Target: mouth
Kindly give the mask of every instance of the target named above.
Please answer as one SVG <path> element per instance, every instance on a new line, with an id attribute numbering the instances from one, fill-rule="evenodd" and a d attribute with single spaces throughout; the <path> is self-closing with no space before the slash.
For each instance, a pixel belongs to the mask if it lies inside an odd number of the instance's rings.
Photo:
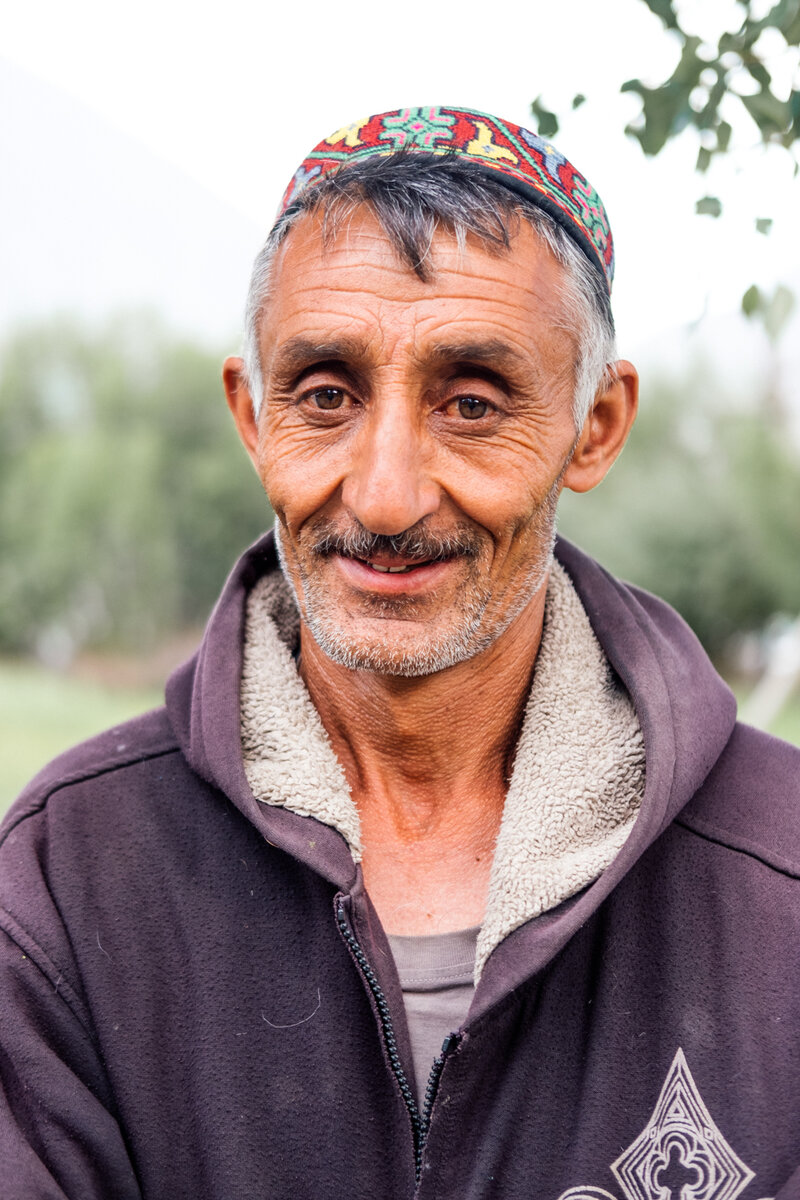
<path id="1" fill-rule="evenodd" d="M 421 595 L 442 584 L 453 570 L 454 558 L 411 559 L 396 555 L 377 556 L 363 559 L 355 556 L 338 554 L 333 557 L 347 582 L 357 590 L 382 596 Z"/>
<path id="2" fill-rule="evenodd" d="M 404 562 L 388 562 L 384 560 L 380 561 L 373 559 L 368 560 L 362 559 L 357 559 L 362 565 L 376 572 L 386 574 L 406 574 L 433 565 L 435 560 L 416 560 Z"/>

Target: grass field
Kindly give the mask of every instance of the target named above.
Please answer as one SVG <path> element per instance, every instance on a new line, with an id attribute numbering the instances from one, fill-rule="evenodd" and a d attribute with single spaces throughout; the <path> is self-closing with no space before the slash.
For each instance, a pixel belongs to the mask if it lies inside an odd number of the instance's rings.
<path id="1" fill-rule="evenodd" d="M 5 810 L 25 783 L 52 757 L 79 741 L 162 702 L 162 692 L 155 688 L 123 688 L 103 686 L 53 673 L 32 665 L 0 661 L 0 815 Z M 800 746 L 800 695 L 796 695 L 773 724 L 772 732 Z"/>
<path id="2" fill-rule="evenodd" d="M 796 693 L 772 724 L 769 731 L 786 740 L 800 746 L 800 697 Z"/>
<path id="3" fill-rule="evenodd" d="M 73 679 L 27 664 L 0 662 L 0 813 L 4 812 L 24 784 L 50 759 L 73 744 L 162 702 L 162 694 L 154 689 L 134 688 L 118 689 Z"/>

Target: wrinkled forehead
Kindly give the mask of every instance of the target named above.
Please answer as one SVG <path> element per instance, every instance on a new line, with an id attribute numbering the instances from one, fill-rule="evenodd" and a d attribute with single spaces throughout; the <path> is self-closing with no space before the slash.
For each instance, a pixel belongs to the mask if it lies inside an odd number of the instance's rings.
<path id="1" fill-rule="evenodd" d="M 265 362 L 290 370 L 300 360 L 326 358 L 438 361 L 455 358 L 522 364 L 547 360 L 550 370 L 573 364 L 575 349 L 573 322 L 568 319 L 562 284 L 564 268 L 530 226 L 523 223 L 506 252 L 491 252 L 475 238 L 463 242 L 442 230 L 434 234 L 426 278 L 419 277 L 400 254 L 367 206 L 362 206 L 327 240 L 320 213 L 304 214 L 290 232 L 275 263 L 273 281 L 263 315 L 260 340 Z"/>
<path id="2" fill-rule="evenodd" d="M 409 286 L 419 285 L 427 295 L 452 286 L 452 276 L 464 275 L 465 280 L 477 274 L 514 278 L 514 286 L 528 290 L 545 271 L 550 282 L 561 283 L 569 273 L 544 236 L 521 214 L 513 214 L 505 223 L 507 241 L 488 240 L 480 233 L 462 229 L 454 231 L 437 221 L 432 225 L 429 239 L 423 234 L 409 244 L 386 224 L 385 214 L 375 212 L 368 200 L 356 201 L 341 210 L 335 199 L 298 215 L 271 256 L 271 295 L 277 286 L 292 287 L 298 274 L 321 286 L 341 272 L 361 271 L 379 282 L 387 272 L 392 276 L 402 276 Z M 421 246 L 424 261 L 418 262 L 412 253 Z"/>

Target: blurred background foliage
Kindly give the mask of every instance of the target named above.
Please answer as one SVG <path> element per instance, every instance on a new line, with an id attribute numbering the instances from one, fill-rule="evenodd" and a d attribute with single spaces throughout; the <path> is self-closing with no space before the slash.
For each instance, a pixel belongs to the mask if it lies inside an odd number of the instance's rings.
<path id="1" fill-rule="evenodd" d="M 800 465 L 796 445 L 774 413 L 769 393 L 753 398 L 760 403 L 743 406 L 741 399 L 721 394 L 708 367 L 697 364 L 684 375 L 652 381 L 645 389 L 638 419 L 625 452 L 599 489 L 585 497 L 564 494 L 560 508 L 560 530 L 618 574 L 661 596 L 681 612 L 719 665 L 732 669 L 742 636 L 761 630 L 777 613 L 800 613 Z"/>
<path id="2" fill-rule="evenodd" d="M 271 514 L 259 483 L 239 443 L 222 396 L 220 377 L 221 354 L 175 339 L 152 314 L 128 312 L 95 331 L 64 318 L 26 327 L 7 340 L 0 377 L 0 653 L 34 653 L 45 662 L 63 666 L 84 647 L 111 646 L 145 649 L 185 626 L 202 624 L 238 552 L 271 523 Z"/>

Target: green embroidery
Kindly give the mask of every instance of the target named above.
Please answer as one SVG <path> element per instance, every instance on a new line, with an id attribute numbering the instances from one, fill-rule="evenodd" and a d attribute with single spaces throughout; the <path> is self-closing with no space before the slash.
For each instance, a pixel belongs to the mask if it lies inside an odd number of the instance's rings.
<path id="1" fill-rule="evenodd" d="M 399 114 L 386 116 L 383 121 L 383 131 L 380 135 L 380 140 L 394 141 L 393 149 L 399 150 L 412 145 L 424 148 L 431 148 L 438 139 L 450 137 L 449 130 L 456 121 L 456 116 L 442 113 L 438 107 L 403 109 Z"/>

